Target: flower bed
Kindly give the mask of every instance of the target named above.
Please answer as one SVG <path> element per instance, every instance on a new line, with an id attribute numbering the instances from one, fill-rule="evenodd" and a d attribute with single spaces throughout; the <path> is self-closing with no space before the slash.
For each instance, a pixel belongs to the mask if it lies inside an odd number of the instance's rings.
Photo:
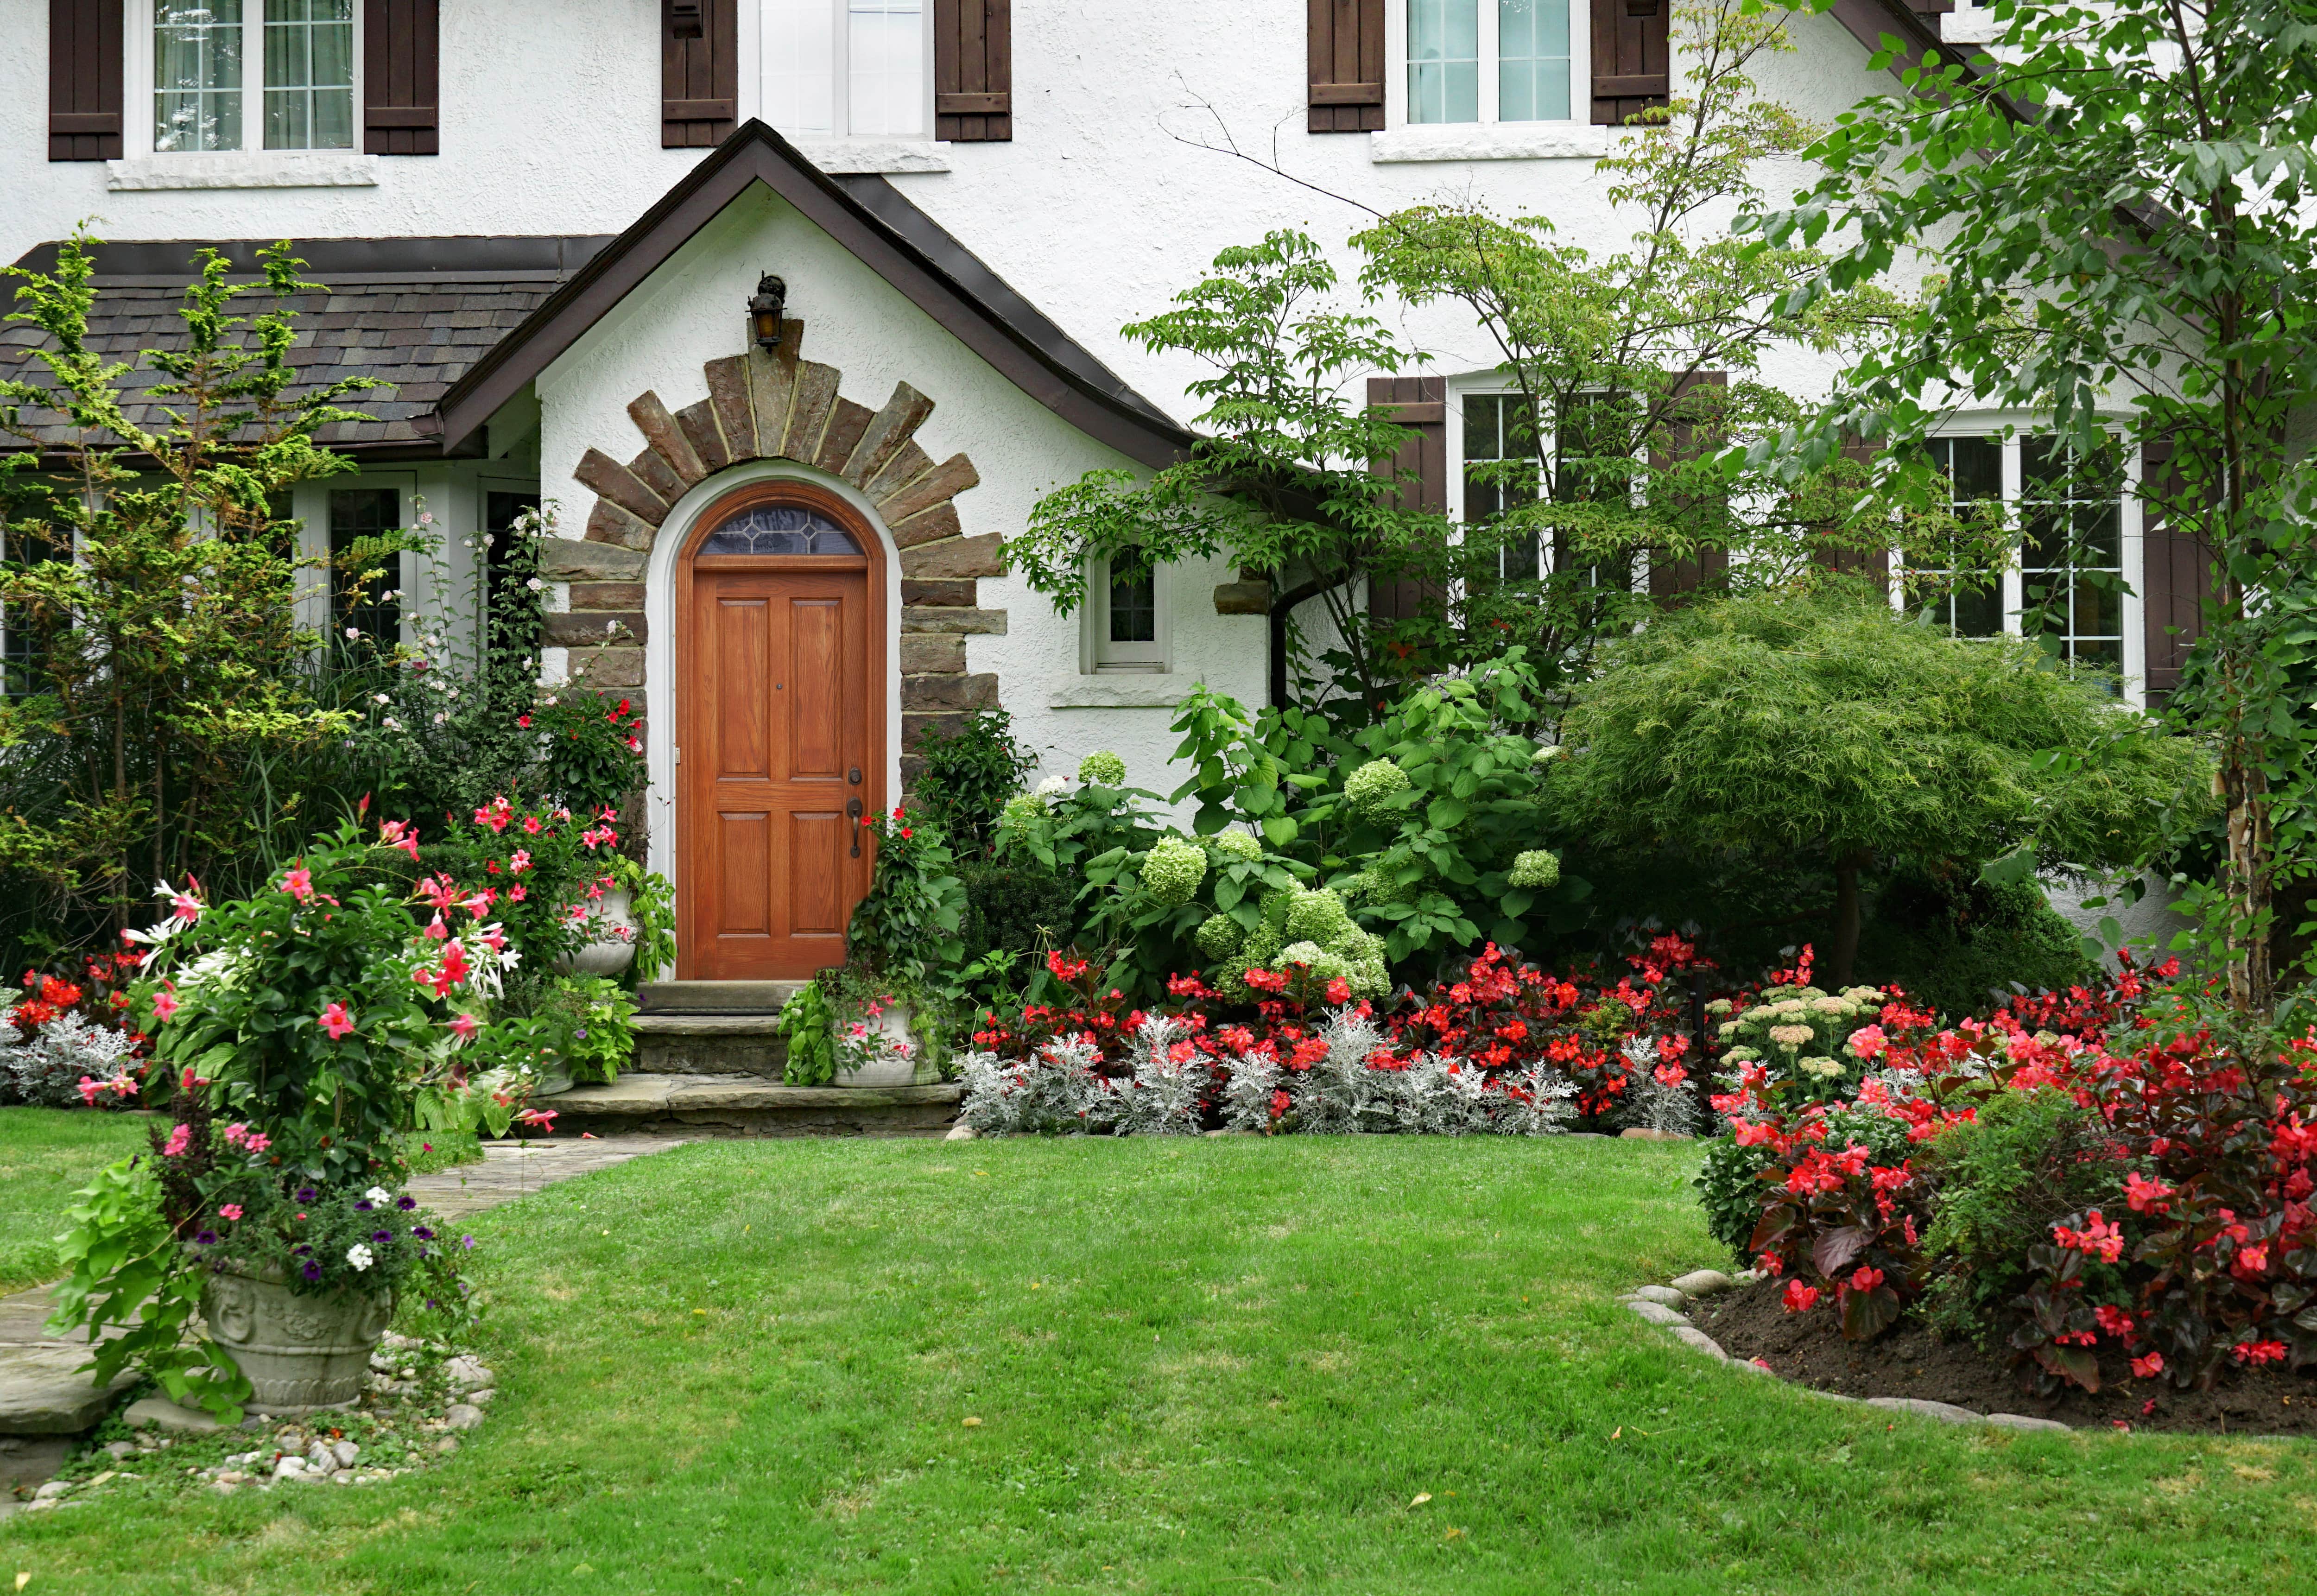
<path id="1" fill-rule="evenodd" d="M 1247 967 L 1237 977 L 1256 1001 L 1235 1002 L 1193 973 L 1168 979 L 1169 1005 L 1144 1010 L 1103 985 L 1088 962 L 1053 953 L 1046 966 L 1070 1000 L 1030 1006 L 1006 1019 L 989 1014 L 962 1060 L 965 1122 L 980 1134 L 1100 1132 L 1191 1134 L 1205 1131 L 1544 1134 L 1584 1125 L 1631 1124 L 1659 1131 L 1686 1129 L 1695 1094 L 1689 1072 L 1688 985 L 1711 969 L 1681 937 L 1660 937 L 1613 982 L 1596 971 L 1552 976 L 1487 946 L 1457 979 L 1380 1004 L 1355 997 L 1348 976 L 1297 961 Z"/>
<path id="2" fill-rule="evenodd" d="M 2304 1022 L 2247 1027 L 2214 1009 L 2168 965 L 2147 974 L 2128 966 L 2102 985 L 2012 1000 L 1984 1019 L 1938 1031 L 1902 1009 L 1854 1030 L 1841 1045 L 1852 1061 L 1825 1079 L 1808 1042 L 1732 1048 L 1731 1089 L 1713 1098 L 1732 1133 L 1710 1149 L 1702 1183 L 1716 1233 L 1779 1281 L 1782 1307 L 1863 1347 L 1907 1322 L 1955 1340 L 1978 1340 L 2035 1395 L 2095 1394 L 2126 1382 L 2160 1407 L 2170 1393 L 2209 1393 L 2225 1375 L 2298 1370 L 2317 1360 L 2317 1044 Z M 1756 1004 L 1724 1025 L 1733 1036 L 1786 1018 Z"/>

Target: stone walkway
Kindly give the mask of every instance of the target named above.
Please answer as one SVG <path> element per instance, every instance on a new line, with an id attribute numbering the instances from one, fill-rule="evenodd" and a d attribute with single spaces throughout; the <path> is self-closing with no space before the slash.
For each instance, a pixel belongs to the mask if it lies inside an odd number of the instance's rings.
<path id="1" fill-rule="evenodd" d="M 0 1297 L 0 1517 L 6 1516 L 11 1484 L 28 1490 L 55 1473 L 78 1436 L 101 1418 L 112 1394 L 96 1390 L 75 1369 L 86 1359 L 84 1343 L 49 1337 L 42 1327 L 53 1306 L 54 1285 Z M 461 1219 L 569 1179 L 682 1144 L 678 1139 L 655 1135 L 623 1135 L 527 1143 L 486 1143 L 483 1161 L 416 1178 L 407 1186 L 421 1204 L 446 1220 Z"/>

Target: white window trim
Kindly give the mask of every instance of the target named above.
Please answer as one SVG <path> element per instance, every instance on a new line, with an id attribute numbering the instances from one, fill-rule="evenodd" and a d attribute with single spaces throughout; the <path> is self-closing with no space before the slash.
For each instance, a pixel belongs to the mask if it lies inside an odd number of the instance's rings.
<path id="1" fill-rule="evenodd" d="M 944 154 L 947 144 L 935 141 L 934 0 L 921 0 L 924 69 L 921 94 L 924 135 L 917 139 L 853 136 L 848 130 L 825 134 L 792 132 L 780 127 L 765 92 L 762 54 L 764 42 L 763 0 L 739 0 L 738 45 L 742 66 L 738 108 L 743 119 L 753 116 L 777 129 L 825 174 L 947 172 L 952 169 Z M 831 63 L 833 121 L 849 126 L 845 60 L 847 30 L 844 18 L 845 0 L 828 0 L 836 13 Z"/>
<path id="2" fill-rule="evenodd" d="M 1154 614 L 1154 640 L 1148 642 L 1113 642 L 1109 637 L 1110 606 L 1110 561 L 1105 558 L 1090 562 L 1085 613 L 1087 622 L 1081 635 L 1081 673 L 1085 675 L 1144 677 L 1165 675 L 1170 671 L 1171 647 L 1170 583 L 1167 566 L 1158 562 L 1151 567 Z"/>
<path id="3" fill-rule="evenodd" d="M 271 150 L 263 148 L 264 0 L 245 0 L 242 148 L 227 151 L 157 151 L 153 144 L 153 0 L 128 0 L 124 13 L 124 159 L 106 162 L 109 192 L 259 188 L 377 186 L 380 157 L 362 152 L 363 98 L 362 0 L 353 0 L 353 147 L 341 149 Z"/>
<path id="4" fill-rule="evenodd" d="M 2144 524 L 2140 488 L 2143 463 L 2137 445 L 2125 450 L 2119 517 L 2119 557 L 2122 578 L 2128 590 L 2120 596 L 2121 662 L 2125 701 L 2136 708 L 2146 708 L 2145 611 L 2142 589 L 2145 578 Z M 1932 436 L 1999 438 L 2002 451 L 2002 489 L 2007 509 L 2017 508 L 2023 488 L 2021 443 L 2038 432 L 2035 423 L 2013 415 L 1980 418 L 1958 417 L 1937 428 Z M 2004 632 L 2012 636 L 2022 635 L 2026 582 L 2019 545 L 2013 544 L 1999 585 Z M 1891 601 L 1894 609 L 1905 610 L 1903 555 L 1894 549 L 1891 556 Z"/>
<path id="5" fill-rule="evenodd" d="M 1498 18 L 1494 0 L 1481 0 L 1480 121 L 1469 123 L 1410 123 L 1408 119 L 1408 73 L 1407 0 L 1386 0 L 1386 128 L 1370 135 L 1370 159 L 1375 163 L 1538 158 L 1597 158 L 1610 152 L 1610 129 L 1591 125 L 1589 7 L 1580 0 L 1571 0 L 1570 23 L 1570 117 L 1563 121 L 1506 122 L 1496 120 L 1498 91 L 1497 67 Z"/>

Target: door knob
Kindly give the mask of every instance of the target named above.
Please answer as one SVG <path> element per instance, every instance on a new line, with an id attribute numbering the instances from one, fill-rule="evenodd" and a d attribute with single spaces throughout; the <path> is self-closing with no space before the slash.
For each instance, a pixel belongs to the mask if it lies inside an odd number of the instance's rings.
<path id="1" fill-rule="evenodd" d="M 859 822 L 863 810 L 862 800 L 855 796 L 848 802 L 846 809 L 847 818 L 853 821 L 852 831 L 851 857 L 858 859 L 861 856 L 860 838 L 861 827 Z"/>
<path id="2" fill-rule="evenodd" d="M 848 784 L 856 786 L 861 785 L 863 778 L 863 774 L 860 767 L 851 767 L 848 773 Z"/>

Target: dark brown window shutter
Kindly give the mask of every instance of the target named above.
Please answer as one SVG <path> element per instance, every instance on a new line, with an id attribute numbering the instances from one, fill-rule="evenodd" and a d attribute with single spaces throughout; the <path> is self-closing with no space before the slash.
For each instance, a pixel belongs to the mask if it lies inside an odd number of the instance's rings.
<path id="1" fill-rule="evenodd" d="M 1623 125 L 1630 116 L 1668 103 L 1669 66 L 1668 15 L 1672 0 L 1591 0 L 1592 122 L 1597 125 Z"/>
<path id="2" fill-rule="evenodd" d="M 49 159 L 52 161 L 118 159 L 123 157 L 124 48 L 122 0 L 49 0 Z"/>
<path id="3" fill-rule="evenodd" d="M 1887 592 L 1890 585 L 1890 549 L 1879 546 L 1868 552 L 1851 548 L 1828 548 L 1812 555 L 1813 561 L 1838 572 L 1868 575 Z M 1852 438 L 1842 444 L 1841 453 L 1845 458 L 1861 464 L 1870 464 L 1881 453 L 1883 445 Z"/>
<path id="4" fill-rule="evenodd" d="M 725 139 L 736 125 L 738 89 L 738 0 L 662 0 L 663 108 L 663 148 L 711 148 Z"/>
<path id="5" fill-rule="evenodd" d="M 935 139 L 953 141 L 1008 141 L 1011 137 L 1011 71 L 1010 0 L 935 0 Z"/>
<path id="6" fill-rule="evenodd" d="M 434 155 L 439 151 L 439 0 L 367 0 L 363 12 L 364 151 L 370 154 L 404 156 Z"/>
<path id="7" fill-rule="evenodd" d="M 1314 133 L 1354 132 L 1384 128 L 1385 0 L 1307 0 L 1309 37 L 1308 131 Z"/>
<path id="8" fill-rule="evenodd" d="M 2158 709 L 2179 684 L 2184 663 L 2202 631 L 2204 605 L 2213 593 L 2214 568 L 2210 552 L 2196 532 L 2168 525 L 2160 505 L 2143 496 L 2143 565 L 2137 585 L 2143 602 L 2144 682 L 2151 709 Z M 2171 477 L 2174 444 L 2160 439 L 2143 445 L 2143 482 L 2154 491 L 2173 492 L 2179 484 Z"/>
<path id="9" fill-rule="evenodd" d="M 1701 548 L 1695 556 L 1678 559 L 1651 557 L 1648 572 L 1651 596 L 1663 602 L 1705 587 L 1721 587 L 1730 565 L 1726 549 L 1709 546 Z M 1694 459 L 1721 442 L 1721 433 L 1713 419 L 1722 408 L 1718 402 L 1679 410 L 1669 430 L 1669 460 Z M 1727 390 L 1727 372 L 1710 371 L 1691 373 L 1676 391 L 1678 398 L 1699 389 Z M 1668 463 L 1668 457 L 1660 457 L 1659 464 Z"/>
<path id="10" fill-rule="evenodd" d="M 1385 410 L 1389 417 L 1414 433 L 1389 463 L 1394 474 L 1414 472 L 1413 495 L 1408 483 L 1403 482 L 1394 495 L 1400 508 L 1445 513 L 1447 507 L 1447 458 L 1445 380 L 1437 377 L 1376 377 L 1368 380 L 1368 406 Z M 1416 617 L 1423 613 L 1424 585 L 1413 580 L 1382 580 L 1371 586 L 1370 612 L 1373 619 L 1385 622 Z"/>

